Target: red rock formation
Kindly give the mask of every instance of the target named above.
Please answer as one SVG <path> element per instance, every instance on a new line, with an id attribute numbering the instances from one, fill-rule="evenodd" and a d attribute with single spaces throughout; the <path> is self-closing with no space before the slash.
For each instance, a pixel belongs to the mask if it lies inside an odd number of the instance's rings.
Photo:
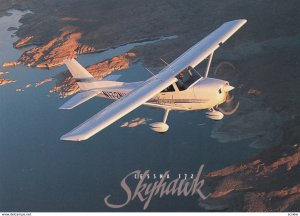
<path id="1" fill-rule="evenodd" d="M 295 207 L 296 203 L 300 201 L 300 186 L 298 180 L 300 176 L 300 148 L 297 144 L 293 146 L 278 146 L 267 150 L 258 156 L 252 161 L 227 167 L 223 169 L 207 174 L 206 179 L 211 195 L 209 199 L 204 201 L 205 205 L 209 205 L 211 209 L 214 206 L 223 206 L 229 210 L 234 211 L 292 211 Z M 273 152 L 271 154 L 267 152 Z"/>
<path id="2" fill-rule="evenodd" d="M 288 210 L 290 206 L 295 205 L 300 199 L 300 185 L 298 184 L 292 187 L 286 187 L 281 190 L 277 191 L 274 191 L 266 194 L 269 200 L 277 200 L 278 205 L 277 206 L 278 211 L 284 211 Z M 283 201 L 279 203 L 278 200 L 282 200 Z"/>
<path id="3" fill-rule="evenodd" d="M 261 94 L 261 91 L 257 90 L 253 88 L 251 88 L 248 90 L 248 94 L 252 95 L 256 95 L 256 96 Z"/>
<path id="4" fill-rule="evenodd" d="M 33 38 L 33 36 L 28 36 L 24 38 L 19 40 L 19 41 L 16 42 L 14 46 L 17 48 L 18 48 L 28 45 L 28 42 L 32 40 Z"/>
<path id="5" fill-rule="evenodd" d="M 10 73 L 8 72 L 0 72 L 0 76 Z"/>
<path id="6" fill-rule="evenodd" d="M 13 61 L 9 62 L 4 62 L 2 66 L 4 68 L 11 67 L 21 64 L 21 62 L 19 61 Z"/>
<path id="7" fill-rule="evenodd" d="M 131 120 L 127 122 L 125 122 L 119 127 L 125 127 L 132 128 L 136 127 L 140 125 L 144 125 L 147 124 L 148 121 L 150 121 L 150 119 L 142 118 L 138 117 L 136 118 Z"/>
<path id="8" fill-rule="evenodd" d="M 78 21 L 81 19 L 74 17 L 62 17 L 61 20 L 64 21 Z"/>
<path id="9" fill-rule="evenodd" d="M 49 68 L 57 66 L 62 65 L 64 60 L 68 58 L 73 58 L 80 54 L 89 53 L 95 51 L 95 48 L 80 43 L 77 41 L 81 38 L 82 34 L 81 32 L 76 32 L 76 27 L 72 26 L 66 26 L 60 30 L 61 32 L 60 36 L 53 39 L 46 44 L 29 50 L 23 53 L 19 60 L 20 62 L 25 64 L 29 66 L 35 66 L 41 68 Z"/>
<path id="10" fill-rule="evenodd" d="M 131 52 L 127 53 L 114 57 L 112 59 L 101 62 L 97 64 L 92 65 L 86 68 L 95 78 L 101 79 L 109 74 L 114 71 L 123 70 L 128 68 L 134 57 L 136 57 L 136 54 Z"/>
<path id="11" fill-rule="evenodd" d="M 7 85 L 7 84 L 17 82 L 14 80 L 0 78 L 0 86 Z"/>
<path id="12" fill-rule="evenodd" d="M 2 78 L 1 76 L 6 74 L 9 72 L 0 72 L 0 86 L 7 85 L 7 84 L 17 82 L 15 80 L 7 79 Z"/>
<path id="13" fill-rule="evenodd" d="M 52 78 L 48 78 L 46 79 L 45 79 L 41 81 L 36 83 L 35 86 L 36 87 L 38 87 L 44 84 L 52 81 L 54 79 Z"/>

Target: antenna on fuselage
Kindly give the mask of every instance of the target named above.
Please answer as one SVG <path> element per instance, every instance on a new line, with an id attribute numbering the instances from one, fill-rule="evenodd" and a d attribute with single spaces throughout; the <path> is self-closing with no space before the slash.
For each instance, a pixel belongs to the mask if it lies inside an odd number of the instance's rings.
<path id="1" fill-rule="evenodd" d="M 202 77 L 200 73 L 194 68 L 190 66 L 186 69 L 192 68 L 190 69 L 194 70 L 200 77 Z M 169 66 L 169 64 L 161 58 L 159 59 L 168 66 Z"/>
<path id="2" fill-rule="evenodd" d="M 174 72 L 175 72 L 172 67 L 171 65 L 161 58 L 159 59 L 164 63 Z"/>
<path id="3" fill-rule="evenodd" d="M 158 77 L 149 69 L 145 67 L 146 70 L 156 78 Z"/>
<path id="4" fill-rule="evenodd" d="M 168 66 L 170 65 L 166 62 L 166 61 L 161 58 L 159 59 Z"/>

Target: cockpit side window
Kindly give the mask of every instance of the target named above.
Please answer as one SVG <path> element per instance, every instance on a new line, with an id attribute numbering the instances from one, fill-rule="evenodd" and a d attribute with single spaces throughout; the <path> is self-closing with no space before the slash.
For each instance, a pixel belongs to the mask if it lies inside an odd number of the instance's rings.
<path id="1" fill-rule="evenodd" d="M 169 86 L 162 91 L 163 92 L 174 92 L 175 90 L 173 85 L 171 85 Z"/>
<path id="2" fill-rule="evenodd" d="M 197 73 L 193 68 L 189 66 L 190 67 L 188 67 L 177 75 L 176 78 L 179 80 L 176 83 L 177 86 L 180 91 L 186 90 L 187 88 L 199 79 L 201 78 L 200 74 Z"/>

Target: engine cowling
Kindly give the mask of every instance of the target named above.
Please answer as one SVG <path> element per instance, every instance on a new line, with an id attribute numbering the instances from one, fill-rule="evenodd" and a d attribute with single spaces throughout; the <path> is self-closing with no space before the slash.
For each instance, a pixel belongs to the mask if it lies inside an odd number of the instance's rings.
<path id="1" fill-rule="evenodd" d="M 151 131 L 152 130 L 159 133 L 164 133 L 168 131 L 169 127 L 169 125 L 165 123 L 161 122 L 157 122 L 150 124 Z"/>
<path id="2" fill-rule="evenodd" d="M 206 116 L 210 119 L 218 121 L 219 120 L 223 119 L 224 115 L 224 114 L 218 111 L 208 111 L 207 113 L 206 111 Z"/>

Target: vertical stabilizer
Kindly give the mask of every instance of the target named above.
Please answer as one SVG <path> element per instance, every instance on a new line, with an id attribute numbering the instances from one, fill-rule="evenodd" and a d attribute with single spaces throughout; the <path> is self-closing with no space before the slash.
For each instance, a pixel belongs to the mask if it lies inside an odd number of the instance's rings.
<path id="1" fill-rule="evenodd" d="M 73 77 L 79 86 L 81 90 L 90 90 L 90 85 L 88 84 L 97 80 L 82 66 L 74 59 L 67 59 L 69 60 L 65 60 L 64 62 L 68 68 Z"/>

